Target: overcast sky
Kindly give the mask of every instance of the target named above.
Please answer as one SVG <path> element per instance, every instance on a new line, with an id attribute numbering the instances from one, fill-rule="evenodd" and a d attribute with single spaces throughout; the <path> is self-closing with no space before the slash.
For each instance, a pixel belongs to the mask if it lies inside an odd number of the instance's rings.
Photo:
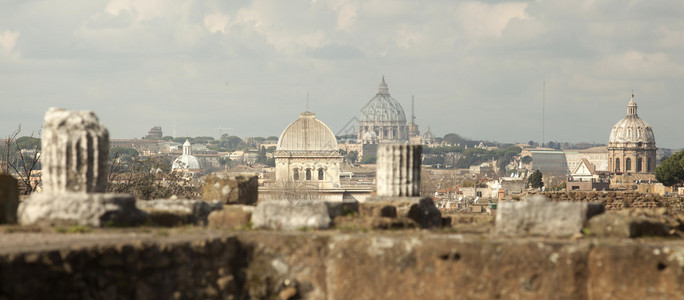
<path id="1" fill-rule="evenodd" d="M 546 140 L 607 143 L 612 125 L 625 116 L 632 89 L 639 107 L 639 115 L 653 127 L 658 147 L 684 148 L 684 1 L 595 1 L 569 0 L 547 1 L 392 1 L 388 0 L 228 1 L 169 1 L 165 0 L 55 1 L 0 0 L 0 136 L 5 136 L 22 123 L 24 136 L 39 128 L 48 107 L 94 110 L 114 138 L 142 138 L 152 126 L 162 126 L 165 135 L 172 135 L 175 120 L 177 136 L 219 136 L 219 127 L 231 128 L 226 132 L 240 136 L 276 136 L 306 108 L 307 91 L 309 95 L 309 108 L 336 133 L 376 94 L 381 78 L 384 74 L 392 96 L 401 102 L 408 118 L 411 113 L 411 96 L 415 95 L 415 113 L 422 132 L 429 125 L 437 136 L 453 132 L 469 138 L 503 142 L 522 142 L 542 140 L 542 84 L 546 82 Z"/>

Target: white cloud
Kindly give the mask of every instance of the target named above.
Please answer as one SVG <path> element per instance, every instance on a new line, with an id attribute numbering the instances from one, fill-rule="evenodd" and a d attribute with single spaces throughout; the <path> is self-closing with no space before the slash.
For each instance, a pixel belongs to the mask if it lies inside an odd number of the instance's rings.
<path id="1" fill-rule="evenodd" d="M 645 80 L 650 80 L 667 76 L 674 76 L 678 77 L 684 75 L 682 66 L 671 60 L 668 54 L 662 53 L 655 53 L 649 54 L 631 50 L 624 52 L 608 56 L 596 64 L 595 70 L 595 74 L 601 77 L 614 78 L 625 78 Z"/>
<path id="2" fill-rule="evenodd" d="M 460 6 L 458 15 L 464 30 L 464 34 L 471 38 L 475 39 L 493 37 L 500 37 L 502 33 L 506 28 L 510 21 L 515 19 L 526 20 L 530 19 L 525 10 L 529 4 L 525 3 L 509 3 L 489 4 L 478 2 L 468 2 Z"/>
<path id="3" fill-rule="evenodd" d="M 205 16 L 204 21 L 204 25 L 206 29 L 213 33 L 218 32 L 225 34 L 228 29 L 228 25 L 231 19 L 230 16 L 220 13 L 213 13 Z"/>
<path id="4" fill-rule="evenodd" d="M 13 51 L 16 44 L 17 39 L 19 36 L 19 32 L 9 31 L 11 30 L 5 30 L 4 32 L 0 32 L 0 47 L 6 51 L 6 52 L 10 53 Z"/>
<path id="5" fill-rule="evenodd" d="M 167 11 L 168 13 L 168 7 L 172 6 L 171 2 L 160 0 L 147 0 L 143 1 L 131 0 L 111 0 L 107 5 L 105 9 L 106 12 L 116 16 L 123 12 L 136 13 L 138 21 L 148 20 L 152 18 L 164 16 Z"/>

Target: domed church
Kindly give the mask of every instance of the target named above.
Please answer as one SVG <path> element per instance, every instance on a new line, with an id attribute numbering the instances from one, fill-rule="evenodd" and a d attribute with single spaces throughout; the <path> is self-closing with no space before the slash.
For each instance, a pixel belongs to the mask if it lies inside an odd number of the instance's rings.
<path id="1" fill-rule="evenodd" d="M 409 139 L 409 130 L 404 111 L 400 103 L 390 96 L 388 87 L 383 76 L 379 88 L 378 92 L 361 110 L 362 113 L 359 127 L 357 131 L 357 139 L 361 141 L 368 137 L 367 132 L 373 131 L 379 142 L 407 142 Z"/>
<path id="2" fill-rule="evenodd" d="M 192 147 L 190 142 L 186 139 L 185 143 L 183 145 L 183 154 L 175 159 L 172 164 L 172 171 L 184 172 L 189 173 L 193 173 L 200 172 L 202 167 L 199 161 L 196 157 L 192 155 Z"/>
<path id="3" fill-rule="evenodd" d="M 274 154 L 276 169 L 276 184 L 294 183 L 298 185 L 306 185 L 321 188 L 332 188 L 340 186 L 340 167 L 342 163 L 342 156 L 339 151 L 336 137 L 328 126 L 316 118 L 314 113 L 306 111 L 300 114 L 299 118 L 289 125 L 281 134 Z"/>
<path id="4" fill-rule="evenodd" d="M 655 169 L 656 161 L 656 144 L 654 134 L 652 129 L 644 120 L 640 119 L 637 113 L 637 105 L 633 93 L 630 102 L 628 103 L 627 116 L 616 123 L 612 128 L 607 148 L 609 159 L 609 171 L 616 173 L 651 173 Z"/>

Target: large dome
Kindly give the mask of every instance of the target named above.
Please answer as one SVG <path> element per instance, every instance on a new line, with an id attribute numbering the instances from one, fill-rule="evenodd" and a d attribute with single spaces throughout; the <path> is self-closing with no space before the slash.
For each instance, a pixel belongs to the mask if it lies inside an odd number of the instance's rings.
<path id="1" fill-rule="evenodd" d="M 400 103 L 390 96 L 387 84 L 385 84 L 384 75 L 380 84 L 378 93 L 362 108 L 361 113 L 362 111 L 361 121 L 364 122 L 401 122 L 405 123 L 406 119 L 404 111 Z"/>
<path id="2" fill-rule="evenodd" d="M 315 118 L 315 114 L 311 112 L 302 112 L 300 117 L 288 126 L 282 133 L 278 141 L 277 150 L 284 151 L 338 151 L 337 139 L 329 127 L 319 120 Z"/>
<path id="3" fill-rule="evenodd" d="M 634 143 L 638 143 L 655 145 L 655 137 L 652 128 L 643 120 L 638 117 L 637 111 L 637 107 L 632 95 L 632 98 L 628 105 L 628 115 L 616 123 L 612 128 L 609 140 L 609 144 Z"/>

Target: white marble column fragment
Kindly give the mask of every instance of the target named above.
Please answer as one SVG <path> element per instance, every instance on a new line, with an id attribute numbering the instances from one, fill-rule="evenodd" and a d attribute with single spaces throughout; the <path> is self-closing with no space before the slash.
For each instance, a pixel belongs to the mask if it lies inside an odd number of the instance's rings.
<path id="1" fill-rule="evenodd" d="M 23 225 L 41 223 L 49 225 L 66 224 L 76 224 L 100 227 L 110 224 L 124 226 L 131 226 L 147 222 L 148 215 L 137 208 L 135 198 L 128 194 L 106 193 L 108 169 L 109 138 L 107 129 L 101 124 L 93 112 L 87 111 L 69 111 L 52 107 L 45 115 L 42 138 L 42 170 L 43 192 L 32 194 L 30 198 L 21 202 L 18 209 L 18 222 Z"/>
<path id="2" fill-rule="evenodd" d="M 102 193 L 106 191 L 108 171 L 109 139 L 108 131 L 99 121 L 92 111 L 69 111 L 57 108 L 51 108 L 45 115 L 42 137 L 42 172 L 43 190 L 47 193 L 64 193 L 68 192 L 87 193 Z"/>
<path id="3" fill-rule="evenodd" d="M 377 196 L 406 197 L 420 196 L 420 186 L 421 156 L 422 146 L 418 145 L 394 144 L 382 144 L 378 146 L 377 157 L 377 169 L 376 174 Z"/>

